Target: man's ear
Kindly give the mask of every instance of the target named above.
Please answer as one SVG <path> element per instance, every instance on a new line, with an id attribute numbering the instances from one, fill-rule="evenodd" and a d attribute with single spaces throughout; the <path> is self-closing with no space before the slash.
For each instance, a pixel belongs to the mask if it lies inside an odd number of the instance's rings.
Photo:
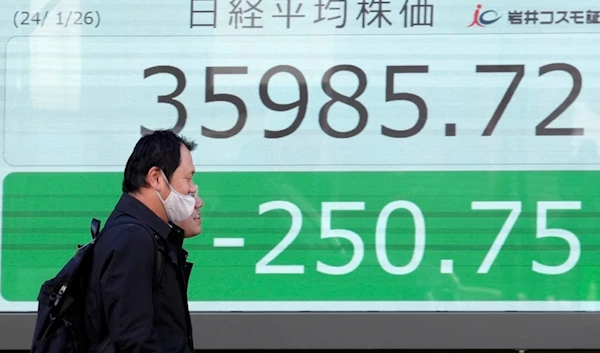
<path id="1" fill-rule="evenodd" d="M 160 191 L 162 184 L 164 181 L 161 173 L 160 168 L 159 168 L 155 166 L 150 169 L 147 174 L 146 178 L 146 182 L 153 188 L 157 191 Z"/>

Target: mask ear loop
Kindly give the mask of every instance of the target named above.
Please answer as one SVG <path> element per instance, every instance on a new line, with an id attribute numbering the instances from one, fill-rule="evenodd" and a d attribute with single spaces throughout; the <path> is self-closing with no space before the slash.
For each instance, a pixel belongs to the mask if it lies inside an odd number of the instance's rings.
<path id="1" fill-rule="evenodd" d="M 161 174 L 165 182 L 169 188 L 169 189 L 173 190 L 173 189 L 167 177 L 166 176 L 166 175 L 162 169 L 161 170 L 160 169 L 161 173 Z"/>
<path id="2" fill-rule="evenodd" d="M 167 179 L 165 174 L 162 169 L 159 169 L 163 178 L 163 179 L 167 184 L 169 187 L 170 188 L 171 188 L 170 184 Z M 155 190 L 155 192 L 163 204 L 167 201 L 166 200 L 162 198 L 162 197 L 159 190 Z"/>

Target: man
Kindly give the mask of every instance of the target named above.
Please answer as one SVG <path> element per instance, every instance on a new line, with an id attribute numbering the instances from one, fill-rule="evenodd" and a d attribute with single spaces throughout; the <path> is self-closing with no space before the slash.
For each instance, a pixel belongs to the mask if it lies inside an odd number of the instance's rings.
<path id="1" fill-rule="evenodd" d="M 94 251 L 85 311 L 86 318 L 85 327 L 92 346 L 91 352 L 135 352 L 192 353 L 194 349 L 187 297 L 187 286 L 192 265 L 186 261 L 187 253 L 182 247 L 185 231 L 175 223 L 186 225 L 189 236 L 201 231 L 199 210 L 203 201 L 196 196 L 197 187 L 192 180 L 195 170 L 191 154 L 197 145 L 169 131 L 157 131 L 141 138 L 136 145 L 126 164 L 121 197 L 107 221 Z"/>

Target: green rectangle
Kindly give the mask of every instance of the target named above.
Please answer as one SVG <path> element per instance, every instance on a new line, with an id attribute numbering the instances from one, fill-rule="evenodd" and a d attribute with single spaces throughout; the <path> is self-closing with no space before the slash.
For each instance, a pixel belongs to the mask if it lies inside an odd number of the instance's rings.
<path id="1" fill-rule="evenodd" d="M 598 227 L 600 203 L 593 187 L 600 178 L 600 172 L 563 171 L 515 172 L 279 172 L 199 173 L 196 177 L 203 200 L 203 234 L 185 242 L 194 266 L 190 283 L 189 301 L 568 301 L 598 301 L 598 272 L 596 268 L 600 254 Z M 3 200 L 1 290 L 3 298 L 12 301 L 35 301 L 41 283 L 55 274 L 80 244 L 90 240 L 89 223 L 92 216 L 105 220 L 120 195 L 121 173 L 13 173 L 4 179 Z M 415 248 L 415 220 L 407 209 L 392 210 L 386 223 L 379 217 L 395 202 L 423 215 L 424 245 L 421 259 Z M 288 247 L 282 241 L 292 227 L 292 216 L 286 210 L 273 210 L 259 214 L 260 205 L 278 200 L 299 211 L 297 236 L 290 235 Z M 356 252 L 351 241 L 340 237 L 321 238 L 326 234 L 354 238 L 365 251 L 353 267 L 334 274 L 319 272 L 318 262 L 331 266 L 348 265 Z M 486 273 L 478 272 L 504 224 L 510 231 Z M 284 249 L 270 264 L 293 266 L 289 268 L 267 268 L 290 273 L 257 273 L 257 264 L 279 245 Z M 243 247 L 214 247 L 214 238 L 243 239 Z M 500 210 L 474 210 L 472 202 L 484 202 L 482 207 L 490 207 L 490 201 L 511 203 L 496 205 Z M 534 272 L 533 261 L 555 268 L 556 274 Z M 330 218 L 324 217 L 325 202 L 335 202 Z M 363 208 L 362 210 L 334 210 L 338 207 Z M 542 202 L 554 202 L 546 213 Z M 322 230 L 328 220 L 333 231 Z"/>

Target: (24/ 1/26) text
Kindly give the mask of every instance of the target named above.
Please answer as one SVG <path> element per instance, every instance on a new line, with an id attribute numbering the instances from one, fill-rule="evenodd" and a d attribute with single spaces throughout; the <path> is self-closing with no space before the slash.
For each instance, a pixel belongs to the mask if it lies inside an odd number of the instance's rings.
<path id="1" fill-rule="evenodd" d="M 56 11 L 52 12 L 48 11 L 40 12 L 16 11 L 13 19 L 13 23 L 16 28 L 31 26 L 38 26 L 43 27 L 49 25 L 61 27 L 84 26 L 98 28 L 100 24 L 100 13 L 97 11 Z"/>

